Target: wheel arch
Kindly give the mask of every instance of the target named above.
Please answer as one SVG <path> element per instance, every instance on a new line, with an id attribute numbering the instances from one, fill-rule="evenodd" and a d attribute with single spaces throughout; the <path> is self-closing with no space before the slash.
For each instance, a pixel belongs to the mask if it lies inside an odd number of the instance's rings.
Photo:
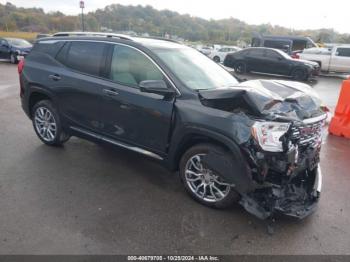
<path id="1" fill-rule="evenodd" d="M 40 89 L 35 89 L 33 90 L 32 90 L 29 96 L 28 101 L 28 111 L 30 115 L 31 118 L 32 116 L 32 109 L 36 103 L 37 104 L 40 101 L 44 100 L 48 100 L 53 101 L 53 97 L 49 93 L 44 91 Z"/>
<path id="2" fill-rule="evenodd" d="M 174 137 L 172 144 L 169 151 L 168 158 L 168 162 L 170 170 L 177 171 L 179 166 L 179 163 L 183 154 L 190 148 L 198 144 L 204 143 L 208 143 L 213 144 L 219 146 L 228 151 L 234 154 L 238 154 L 243 157 L 237 144 L 226 136 L 207 130 L 201 129 L 190 129 L 184 133 L 181 137 Z"/>

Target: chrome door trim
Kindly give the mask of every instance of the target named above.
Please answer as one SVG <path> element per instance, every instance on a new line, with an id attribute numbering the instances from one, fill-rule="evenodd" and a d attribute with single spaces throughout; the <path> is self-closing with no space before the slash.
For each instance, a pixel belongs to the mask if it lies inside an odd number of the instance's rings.
<path id="1" fill-rule="evenodd" d="M 157 154 L 154 153 L 136 146 L 129 145 L 123 142 L 118 141 L 113 139 L 108 138 L 102 135 L 99 135 L 93 132 L 91 132 L 81 128 L 73 126 L 70 126 L 70 130 L 71 129 L 78 132 L 91 136 L 95 138 L 114 145 L 142 154 L 156 159 L 159 160 L 163 160 L 163 158 Z"/>

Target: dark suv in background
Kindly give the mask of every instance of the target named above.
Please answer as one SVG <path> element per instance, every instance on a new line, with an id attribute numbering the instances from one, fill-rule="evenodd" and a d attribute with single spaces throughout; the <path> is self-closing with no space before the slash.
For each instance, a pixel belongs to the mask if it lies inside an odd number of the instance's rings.
<path id="1" fill-rule="evenodd" d="M 193 198 L 207 206 L 223 208 L 237 201 L 248 211 L 263 219 L 279 212 L 291 216 L 302 218 L 314 211 L 321 189 L 321 171 L 319 165 L 319 158 L 321 143 L 321 130 L 326 115 L 320 108 L 320 101 L 310 87 L 300 83 L 272 80 L 256 80 L 239 83 L 231 74 L 210 59 L 191 48 L 166 40 L 127 37 L 118 35 L 100 36 L 58 37 L 45 38 L 37 41 L 28 57 L 19 66 L 22 107 L 32 121 L 35 132 L 46 145 L 63 145 L 72 135 L 93 141 L 107 143 L 140 153 L 160 161 L 171 170 L 178 171 L 186 189 Z"/>

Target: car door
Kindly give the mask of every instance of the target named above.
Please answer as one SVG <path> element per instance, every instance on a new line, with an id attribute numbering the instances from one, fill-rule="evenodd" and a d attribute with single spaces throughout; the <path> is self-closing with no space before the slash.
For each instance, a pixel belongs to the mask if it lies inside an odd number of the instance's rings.
<path id="1" fill-rule="evenodd" d="M 265 63 L 264 67 L 266 68 L 266 73 L 276 74 L 283 75 L 288 75 L 290 71 L 290 61 L 277 52 L 273 50 L 268 49 L 266 50 L 265 51 Z"/>
<path id="2" fill-rule="evenodd" d="M 333 54 L 330 67 L 330 71 L 341 72 L 346 72 L 346 73 L 350 72 L 350 48 L 348 47 L 338 47 Z"/>
<path id="3" fill-rule="evenodd" d="M 252 49 L 248 51 L 245 55 L 245 61 L 247 65 L 247 69 L 250 71 L 261 72 L 265 72 L 266 70 L 267 69 L 263 66 L 267 63 L 263 60 L 265 59 L 264 54 L 264 49 L 256 48 L 257 49 Z"/>
<path id="4" fill-rule="evenodd" d="M 105 68 L 106 54 L 108 45 L 100 42 L 72 41 L 65 44 L 56 57 L 56 58 L 62 65 L 51 69 L 48 76 L 50 86 L 55 89 L 59 103 L 59 109 L 62 114 L 71 127 L 84 129 L 99 132 L 101 129 L 101 116 L 100 109 L 102 101 L 102 94 L 104 87 L 104 81 L 102 77 Z"/>
<path id="5" fill-rule="evenodd" d="M 4 39 L 0 39 L 0 59 L 8 59 L 9 57 L 9 46 L 8 42 Z"/>
<path id="6" fill-rule="evenodd" d="M 165 152 L 167 147 L 172 117 L 175 96 L 167 98 L 161 95 L 141 92 L 138 85 L 145 80 L 164 80 L 169 86 L 169 88 L 173 88 L 167 78 L 155 63 L 144 53 L 133 47 L 116 43 L 111 50 L 111 56 L 109 75 L 109 83 L 106 82 L 104 100 L 101 106 L 103 122 L 103 133 L 113 139 L 126 142 L 135 146 L 149 149 L 154 152 Z"/>

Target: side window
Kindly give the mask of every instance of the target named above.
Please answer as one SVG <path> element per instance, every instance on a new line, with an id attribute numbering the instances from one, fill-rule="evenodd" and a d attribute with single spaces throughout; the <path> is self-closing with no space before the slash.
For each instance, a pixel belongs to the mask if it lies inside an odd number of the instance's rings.
<path id="1" fill-rule="evenodd" d="M 264 51 L 260 49 L 251 49 L 249 52 L 249 56 L 256 57 L 263 57 L 264 55 Z"/>
<path id="2" fill-rule="evenodd" d="M 100 76 L 103 68 L 104 55 L 107 45 L 103 43 L 91 42 L 83 42 L 75 42 L 68 43 L 62 48 L 56 58 L 60 62 L 68 67 L 80 72 L 92 75 Z"/>
<path id="3" fill-rule="evenodd" d="M 281 56 L 277 53 L 273 51 L 269 50 L 265 50 L 265 56 L 268 58 L 275 60 L 277 60 L 281 58 Z"/>
<path id="4" fill-rule="evenodd" d="M 147 80 L 164 80 L 163 74 L 154 64 L 150 59 L 140 52 L 130 47 L 119 45 L 115 45 L 114 47 L 112 59 L 111 64 L 110 76 L 109 78 L 113 81 L 123 84 L 137 87 L 142 81 Z"/>
<path id="5" fill-rule="evenodd" d="M 350 57 L 350 48 L 337 48 L 337 54 L 338 52 L 337 56 L 348 57 Z"/>

